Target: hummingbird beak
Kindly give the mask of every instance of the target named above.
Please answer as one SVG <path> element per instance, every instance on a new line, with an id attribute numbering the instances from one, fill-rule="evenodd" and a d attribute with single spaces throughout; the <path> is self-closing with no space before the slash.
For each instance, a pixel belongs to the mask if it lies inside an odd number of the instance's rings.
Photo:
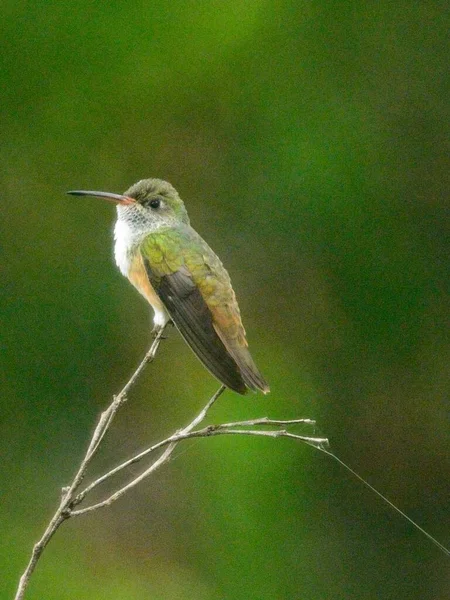
<path id="1" fill-rule="evenodd" d="M 123 205 L 127 205 L 135 203 L 136 201 L 135 199 L 127 196 L 113 193 L 97 191 L 74 190 L 72 191 L 68 191 L 67 194 L 78 196 L 90 196 L 105 199 L 112 202 L 118 203 Z"/>

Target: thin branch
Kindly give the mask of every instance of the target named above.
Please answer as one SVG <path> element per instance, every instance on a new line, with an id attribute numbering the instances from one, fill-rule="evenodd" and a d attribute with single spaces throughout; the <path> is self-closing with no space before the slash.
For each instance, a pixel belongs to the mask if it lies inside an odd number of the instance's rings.
<path id="1" fill-rule="evenodd" d="M 328 444 L 328 439 L 294 434 L 282 429 L 277 429 L 269 431 L 257 430 L 235 429 L 244 423 L 250 425 L 277 425 L 280 421 L 272 421 L 266 418 L 249 421 L 239 422 L 217 425 L 211 425 L 196 431 L 192 431 L 195 421 L 199 422 L 199 417 L 203 412 L 205 417 L 207 410 L 204 409 L 192 423 L 179 432 L 160 442 L 112 470 L 92 483 L 82 494 L 84 499 L 86 493 L 130 464 L 139 460 L 144 456 L 161 448 L 167 446 L 163 454 L 142 473 L 104 500 L 84 508 L 72 511 L 70 516 L 80 516 L 99 509 L 109 506 L 146 478 L 158 468 L 170 459 L 170 457 L 178 443 L 185 440 L 196 438 L 202 438 L 223 435 L 241 435 L 277 438 L 283 437 L 301 441 L 321 450 Z M 281 421 L 284 425 L 296 424 L 304 421 L 296 419 L 291 421 Z M 210 400 L 209 407 L 212 404 Z"/>
<path id="2" fill-rule="evenodd" d="M 212 404 L 213 397 L 205 408 L 192 423 L 182 430 L 160 442 L 112 470 L 92 483 L 83 493 L 82 500 L 86 493 L 130 464 L 139 460 L 144 456 L 161 448 L 167 446 L 163 454 L 142 473 L 104 500 L 92 505 L 71 512 L 71 516 L 80 516 L 111 505 L 162 465 L 169 460 L 171 455 L 179 442 L 189 439 L 209 437 L 223 435 L 241 435 L 277 438 L 283 437 L 301 441 L 322 451 L 328 444 L 328 439 L 294 434 L 282 429 L 277 429 L 269 431 L 261 430 L 235 429 L 243 424 L 251 425 L 276 425 L 280 423 L 288 425 L 300 423 L 306 421 L 301 419 L 282 421 L 272 421 L 266 418 L 218 425 L 211 425 L 196 431 L 192 431 L 193 427 L 205 417 L 208 409 Z M 223 387 L 219 389 L 219 393 L 223 392 Z"/>
<path id="3" fill-rule="evenodd" d="M 145 457 L 171 442 L 171 438 L 169 438 L 152 446 L 120 464 L 88 485 L 73 501 L 73 506 L 78 505 L 86 496 L 90 492 L 96 487 L 114 475 L 133 464 L 137 463 Z M 178 433 L 191 431 L 196 426 L 205 418 L 209 410 L 216 401 L 225 390 L 225 386 L 221 386 L 191 423 L 179 432 Z M 73 511 L 72 515 L 80 514 L 79 511 Z"/>
<path id="4" fill-rule="evenodd" d="M 108 506 L 118 499 L 152 473 L 163 464 L 168 461 L 178 442 L 185 438 L 194 427 L 204 420 L 209 410 L 226 388 L 222 385 L 191 423 L 176 434 L 154 446 L 140 455 L 146 455 L 164 446 L 168 446 L 162 455 L 141 474 L 111 495 L 105 500 L 82 509 L 72 511 L 71 516 L 77 516 L 88 513 L 103 507 Z M 77 505 L 84 498 L 89 491 L 107 479 L 133 462 L 137 462 L 141 458 L 134 457 L 135 459 L 121 465 L 95 481 L 76 498 Z"/>
<path id="5" fill-rule="evenodd" d="M 229 423 L 221 424 L 219 428 L 227 428 L 239 426 L 257 426 L 261 425 L 276 426 L 284 426 L 300 424 L 311 426 L 315 426 L 316 424 L 315 420 L 308 419 L 304 418 L 302 419 L 280 420 L 275 420 L 264 417 L 263 418 L 259 418 Z"/>
<path id="6" fill-rule="evenodd" d="M 266 426 L 287 426 L 300 424 L 315 425 L 315 421 L 310 419 L 273 420 L 266 417 L 250 420 L 227 423 L 216 426 L 209 426 L 204 429 L 191 433 L 192 429 L 204 419 L 209 409 L 225 388 L 221 387 L 190 425 L 169 437 L 157 443 L 118 465 L 89 484 L 74 500 L 73 506 L 80 504 L 89 492 L 124 469 L 139 462 L 144 458 L 166 446 L 172 443 L 195 437 L 205 437 L 230 433 L 224 430 L 239 427 Z M 293 437 L 316 447 L 327 444 L 326 438 L 299 436 L 285 432 L 283 437 Z M 101 507 L 108 505 L 123 494 L 116 496 L 115 492 L 107 499 L 92 506 L 72 512 L 72 516 L 77 516 Z M 267 437 L 277 437 L 270 432 Z M 145 477 L 155 470 L 151 468 Z M 266 435 L 261 432 L 253 435 Z M 279 429 L 272 433 L 279 434 Z M 252 435 L 252 431 L 245 434 Z"/>
<path id="7" fill-rule="evenodd" d="M 309 437 L 288 432 L 284 427 L 301 424 L 314 425 L 314 421 L 308 419 L 274 420 L 263 418 L 207 426 L 200 429 L 195 429 L 206 417 L 212 406 L 225 390 L 225 386 L 221 386 L 195 418 L 185 427 L 164 440 L 150 447 L 112 469 L 91 483 L 82 492 L 78 491 L 86 473 L 88 467 L 97 452 L 119 409 L 126 400 L 128 393 L 139 377 L 146 365 L 154 359 L 163 336 L 163 329 L 157 335 L 151 347 L 138 367 L 118 395 L 114 397 L 110 405 L 101 415 L 94 431 L 86 453 L 70 485 L 64 488 L 59 506 L 41 538 L 34 546 L 28 565 L 20 580 L 15 600 L 22 600 L 32 574 L 42 553 L 55 533 L 64 521 L 74 516 L 79 516 L 110 505 L 121 497 L 169 460 L 178 443 L 186 439 L 224 435 L 242 435 L 261 436 L 273 438 L 284 437 L 298 440 L 323 450 L 328 441 L 324 438 Z M 103 500 L 92 505 L 77 510 L 73 509 L 81 503 L 92 490 L 122 470 L 161 449 L 165 449 L 161 455 L 155 460 L 138 476 Z M 272 426 L 274 430 L 258 429 Z"/>
<path id="8" fill-rule="evenodd" d="M 157 334 L 149 350 L 131 377 L 109 406 L 101 415 L 93 434 L 87 450 L 78 470 L 69 486 L 63 488 L 61 501 L 58 508 L 39 541 L 34 545 L 29 562 L 20 579 L 15 600 L 22 600 L 31 576 L 42 553 L 57 530 L 65 520 L 70 517 L 73 498 L 85 475 L 87 468 L 98 449 L 114 418 L 121 405 L 126 401 L 127 394 L 138 379 L 147 364 L 153 361 L 163 337 L 164 329 L 160 329 Z"/>

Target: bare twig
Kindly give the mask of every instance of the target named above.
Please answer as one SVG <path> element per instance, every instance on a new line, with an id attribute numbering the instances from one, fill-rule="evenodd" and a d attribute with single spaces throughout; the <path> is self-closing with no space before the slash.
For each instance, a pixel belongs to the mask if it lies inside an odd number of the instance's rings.
<path id="1" fill-rule="evenodd" d="M 92 437 L 85 455 L 71 484 L 63 489 L 60 504 L 55 514 L 49 523 L 40 540 L 34 545 L 29 562 L 20 579 L 15 600 L 22 600 L 32 574 L 43 551 L 56 531 L 64 521 L 70 517 L 73 499 L 85 475 L 88 466 L 98 449 L 114 418 L 121 405 L 126 401 L 127 394 L 139 377 L 146 365 L 154 359 L 165 331 L 161 329 L 157 334 L 149 350 L 129 380 L 118 395 L 114 397 L 112 403 L 101 415 Z"/>
<path id="2" fill-rule="evenodd" d="M 73 505 L 77 505 L 95 488 L 121 471 L 134 464 L 153 453 L 168 445 L 192 438 L 213 436 L 229 434 L 252 435 L 271 437 L 288 437 L 302 441 L 316 447 L 326 445 L 328 439 L 324 438 L 300 436 L 280 429 L 267 432 L 255 430 L 236 430 L 237 427 L 270 426 L 278 427 L 301 424 L 310 425 L 315 425 L 315 421 L 308 419 L 272 420 L 265 417 L 256 419 L 209 426 L 203 429 L 192 431 L 197 424 L 204 420 L 209 409 L 225 388 L 222 386 L 195 419 L 188 426 L 162 441 L 157 443 L 118 465 L 88 485 L 75 499 Z M 109 505 L 122 495 L 122 490 L 118 490 L 107 499 L 94 505 L 72 512 L 72 516 L 78 516 L 99 508 Z M 173 449 L 168 455 L 162 455 L 158 460 L 158 464 L 151 467 L 141 475 L 139 481 L 143 479 L 169 459 Z M 134 479 L 130 485 L 134 488 Z M 128 484 L 124 489 L 129 490 Z"/>
<path id="3" fill-rule="evenodd" d="M 298 440 L 321 450 L 328 444 L 328 439 L 294 434 L 282 429 L 277 429 L 269 431 L 242 429 L 236 429 L 242 425 L 277 425 L 281 423 L 287 425 L 297 424 L 305 422 L 309 424 L 311 420 L 274 421 L 264 418 L 255 420 L 216 425 L 211 425 L 196 431 L 191 431 L 194 426 L 193 422 L 181 431 L 158 443 L 113 469 L 89 485 L 77 498 L 82 500 L 88 492 L 126 467 L 141 460 L 145 456 L 163 447 L 168 446 L 163 454 L 147 469 L 140 475 L 102 501 L 87 507 L 72 511 L 70 516 L 80 516 L 110 505 L 147 477 L 158 468 L 170 459 L 171 454 L 179 442 L 194 438 L 200 438 L 224 435 L 236 435 L 259 436 L 273 438 L 283 437 Z M 220 394 L 225 388 L 221 387 L 219 390 Z"/>
<path id="4" fill-rule="evenodd" d="M 191 430 L 205 418 L 209 410 L 226 388 L 222 385 L 192 422 L 179 432 L 173 436 L 154 446 L 145 453 L 140 453 L 145 455 L 166 445 L 167 447 L 163 454 L 148 468 L 140 475 L 136 477 L 126 485 L 118 490 L 105 500 L 85 508 L 71 512 L 72 516 L 78 516 L 93 511 L 111 504 L 118 499 L 148 476 L 163 464 L 168 461 L 178 442 L 186 438 Z M 124 468 L 121 464 L 118 468 L 114 469 L 89 486 L 76 500 L 81 496 L 84 498 L 86 493 L 111 476 Z"/>
<path id="5" fill-rule="evenodd" d="M 156 444 L 120 464 L 88 485 L 74 500 L 73 505 L 79 505 L 89 492 L 90 492 L 96 487 L 119 472 L 133 464 L 137 463 L 145 457 L 163 447 L 171 443 L 174 436 L 173 436 Z M 180 433 L 191 431 L 196 426 L 205 418 L 209 410 L 226 388 L 221 386 L 191 423 L 183 429 L 176 433 L 175 436 Z M 81 511 L 72 511 L 72 515 L 82 514 L 82 512 L 87 512 L 87 510 Z"/>
<path id="6" fill-rule="evenodd" d="M 221 386 L 195 418 L 185 427 L 172 435 L 123 462 L 86 486 L 84 490 L 78 491 L 88 468 L 121 405 L 126 401 L 127 394 L 138 378 L 146 365 L 154 359 L 164 332 L 160 330 L 150 349 L 130 379 L 110 405 L 101 415 L 81 464 L 71 484 L 64 488 L 60 505 L 41 538 L 34 546 L 29 563 L 20 580 L 15 600 L 22 600 L 31 576 L 42 553 L 57 530 L 66 519 L 88 513 L 110 505 L 121 497 L 169 460 L 178 443 L 187 439 L 223 435 L 240 435 L 261 436 L 273 438 L 285 437 L 301 441 L 322 450 L 327 443 L 325 438 L 308 437 L 288 432 L 285 427 L 301 424 L 314 425 L 314 421 L 308 419 L 274 420 L 263 418 L 212 425 L 199 429 L 195 429 L 206 417 L 211 407 L 224 391 L 225 387 Z M 89 506 L 75 510 L 76 506 L 80 504 L 92 490 L 121 471 L 160 449 L 164 449 L 161 455 L 155 460 L 139 475 L 105 499 Z M 262 429 L 270 426 L 273 429 Z"/>

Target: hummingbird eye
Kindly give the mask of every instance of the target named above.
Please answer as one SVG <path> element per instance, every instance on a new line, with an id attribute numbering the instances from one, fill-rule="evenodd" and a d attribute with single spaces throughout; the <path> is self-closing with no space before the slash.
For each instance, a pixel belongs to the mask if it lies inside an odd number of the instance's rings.
<path id="1" fill-rule="evenodd" d="M 159 198 L 154 198 L 150 200 L 149 205 L 151 208 L 156 209 L 160 207 L 161 202 Z"/>

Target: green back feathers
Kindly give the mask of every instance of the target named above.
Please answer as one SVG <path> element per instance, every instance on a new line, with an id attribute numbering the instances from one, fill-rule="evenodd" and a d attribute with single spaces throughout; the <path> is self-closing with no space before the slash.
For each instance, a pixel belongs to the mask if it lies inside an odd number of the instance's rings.
<path id="1" fill-rule="evenodd" d="M 183 240 L 179 231 L 175 229 L 166 228 L 159 231 L 149 234 L 144 240 L 141 245 L 141 254 L 150 264 L 156 280 L 166 275 L 169 275 L 179 270 L 184 263 Z"/>

